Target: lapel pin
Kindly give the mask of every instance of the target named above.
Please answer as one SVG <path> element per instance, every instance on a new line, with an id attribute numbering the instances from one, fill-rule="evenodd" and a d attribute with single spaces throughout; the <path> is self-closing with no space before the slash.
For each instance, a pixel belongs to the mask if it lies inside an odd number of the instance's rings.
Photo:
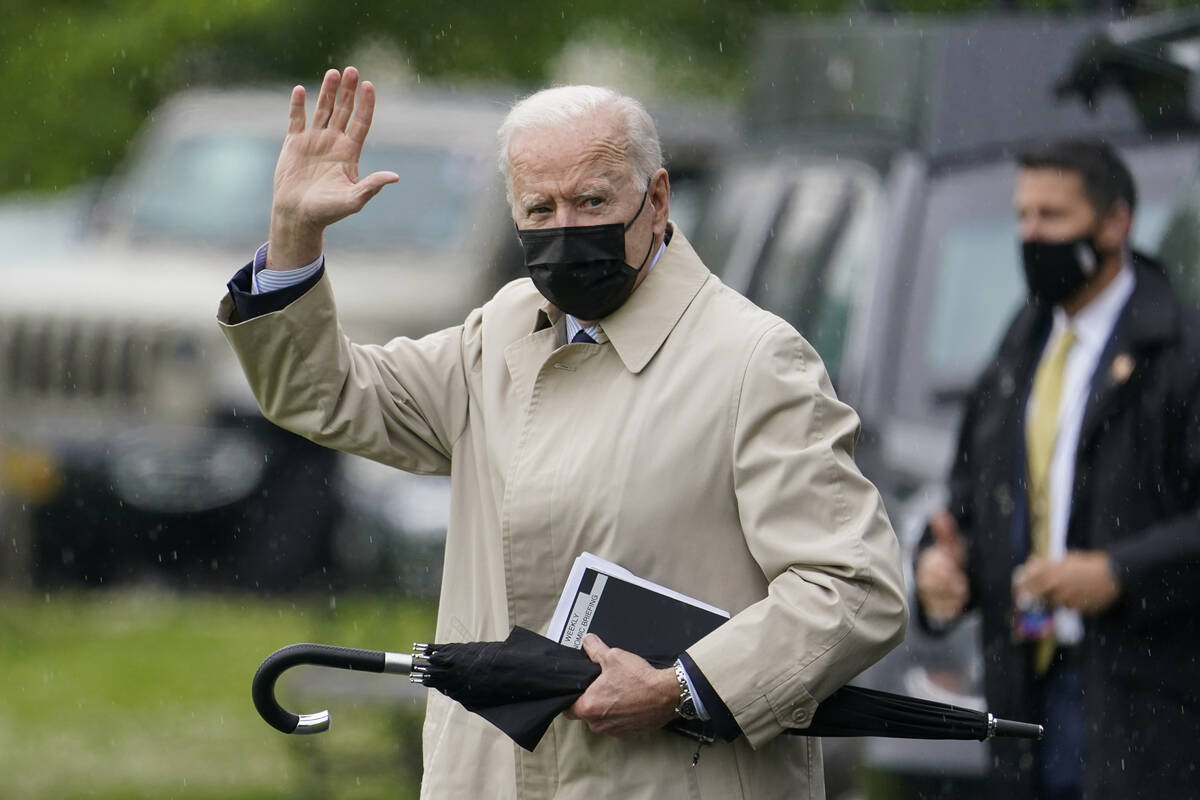
<path id="1" fill-rule="evenodd" d="M 1120 384 L 1128 380 L 1134 369 L 1134 360 L 1128 353 L 1121 353 L 1114 358 L 1111 364 L 1110 371 L 1110 375 L 1114 382 Z"/>

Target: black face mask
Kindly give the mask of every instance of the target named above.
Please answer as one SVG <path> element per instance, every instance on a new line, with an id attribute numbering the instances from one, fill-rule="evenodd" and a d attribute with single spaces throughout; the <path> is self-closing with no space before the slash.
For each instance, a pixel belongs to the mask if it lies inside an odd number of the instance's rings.
<path id="1" fill-rule="evenodd" d="M 1030 297 L 1056 306 L 1076 295 L 1098 272 L 1101 257 L 1091 236 L 1064 242 L 1022 241 L 1022 252 L 1024 271 Z"/>
<path id="2" fill-rule="evenodd" d="M 650 248 L 637 269 L 625 263 L 625 233 L 636 221 L 646 202 L 648 190 L 630 223 L 517 230 L 533 283 L 542 295 L 562 311 L 584 321 L 594 321 L 604 318 L 623 305 L 632 293 L 637 277 L 650 255 Z M 650 247 L 655 243 L 652 235 Z"/>

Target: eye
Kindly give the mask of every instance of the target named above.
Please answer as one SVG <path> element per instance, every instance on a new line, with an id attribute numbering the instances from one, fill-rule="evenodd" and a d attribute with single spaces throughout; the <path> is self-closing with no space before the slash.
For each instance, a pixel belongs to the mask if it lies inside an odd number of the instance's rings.
<path id="1" fill-rule="evenodd" d="M 584 205 L 587 207 L 592 208 L 601 207 L 604 203 L 604 199 L 597 197 L 589 197 L 584 200 Z"/>
<path id="2" fill-rule="evenodd" d="M 533 216 L 541 214 L 549 213 L 550 210 L 548 206 L 544 205 L 540 205 L 527 209 L 527 213 L 529 216 Z"/>

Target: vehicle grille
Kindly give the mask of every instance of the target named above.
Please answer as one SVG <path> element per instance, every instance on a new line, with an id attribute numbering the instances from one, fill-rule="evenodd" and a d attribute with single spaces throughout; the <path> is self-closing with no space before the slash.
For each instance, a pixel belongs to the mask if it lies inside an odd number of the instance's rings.
<path id="1" fill-rule="evenodd" d="M 25 316 L 0 319 L 0 394 L 13 401 L 30 402 L 80 401 L 93 405 L 125 405 L 144 400 L 151 391 L 153 376 L 159 368 L 193 346 L 179 333 L 112 322 Z"/>

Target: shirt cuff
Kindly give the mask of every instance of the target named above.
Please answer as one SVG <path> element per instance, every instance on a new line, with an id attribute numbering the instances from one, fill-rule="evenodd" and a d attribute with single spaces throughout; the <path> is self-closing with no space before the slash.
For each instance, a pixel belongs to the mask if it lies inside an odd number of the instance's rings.
<path id="1" fill-rule="evenodd" d="M 238 271 L 227 284 L 228 291 L 234 305 L 234 312 L 229 319 L 234 323 L 244 322 L 264 315 L 282 310 L 301 297 L 321 280 L 324 269 L 323 261 L 317 265 L 317 269 L 307 278 L 297 283 L 275 290 L 258 293 L 254 292 L 254 270 L 266 252 L 261 248 L 255 259 L 248 263 Z"/>
<path id="2" fill-rule="evenodd" d="M 684 670 L 685 677 L 693 691 L 693 696 L 698 709 L 703 706 L 715 731 L 716 736 L 725 741 L 732 741 L 742 735 L 742 731 L 722 699 L 718 695 L 693 659 L 685 652 L 679 655 L 679 661 Z"/>
<path id="3" fill-rule="evenodd" d="M 289 288 L 305 282 L 318 272 L 323 265 L 324 259 L 323 253 L 310 263 L 300 268 L 285 270 L 274 270 L 265 268 L 268 247 L 269 243 L 264 243 L 257 251 L 254 258 L 251 285 L 251 294 L 257 295 Z"/>

